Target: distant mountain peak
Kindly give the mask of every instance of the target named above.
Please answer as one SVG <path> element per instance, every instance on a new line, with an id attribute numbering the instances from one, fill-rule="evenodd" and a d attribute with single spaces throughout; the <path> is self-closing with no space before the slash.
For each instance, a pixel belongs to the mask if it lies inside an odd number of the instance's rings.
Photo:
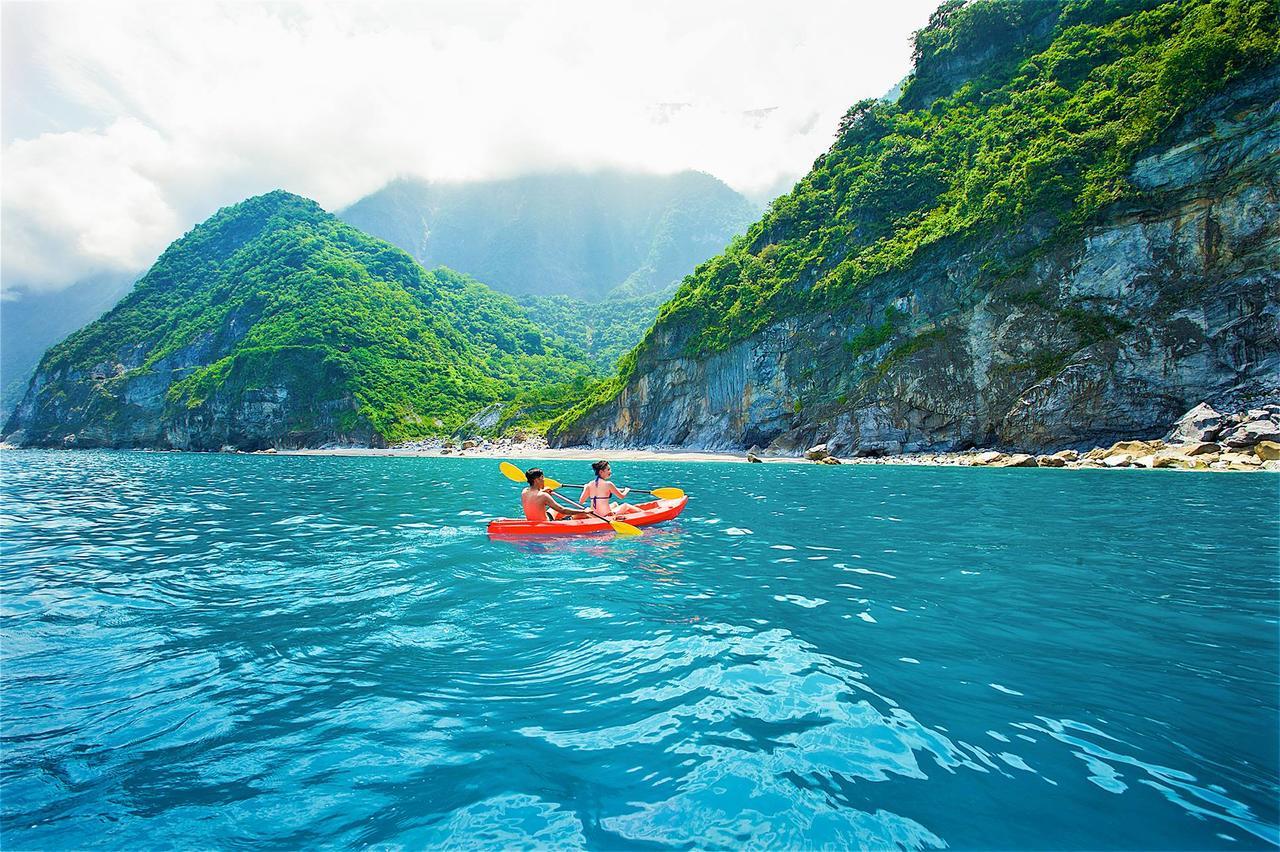
<path id="1" fill-rule="evenodd" d="M 467 272 L 508 294 L 565 295 L 596 302 L 624 284 L 631 295 L 662 292 L 723 247 L 759 214 L 756 206 L 715 177 L 700 171 L 654 174 L 616 169 L 550 171 L 472 182 L 432 182 L 403 176 L 340 212 L 343 219 L 406 250 L 427 267 L 442 265 Z"/>

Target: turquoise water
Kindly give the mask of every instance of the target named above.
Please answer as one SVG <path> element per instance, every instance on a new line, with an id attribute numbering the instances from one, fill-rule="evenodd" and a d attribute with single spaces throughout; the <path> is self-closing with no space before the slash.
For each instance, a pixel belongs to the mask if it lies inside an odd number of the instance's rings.
<path id="1" fill-rule="evenodd" d="M 1263 475 L 618 462 L 614 476 L 625 485 L 679 485 L 693 496 L 684 516 L 635 540 L 489 541 L 484 520 L 513 509 L 518 491 L 489 460 L 12 452 L 3 453 L 0 843 L 4 848 L 530 845 L 605 847 L 1267 848 L 1277 843 L 1279 476 Z M 581 482 L 586 463 L 543 462 L 552 477 Z"/>

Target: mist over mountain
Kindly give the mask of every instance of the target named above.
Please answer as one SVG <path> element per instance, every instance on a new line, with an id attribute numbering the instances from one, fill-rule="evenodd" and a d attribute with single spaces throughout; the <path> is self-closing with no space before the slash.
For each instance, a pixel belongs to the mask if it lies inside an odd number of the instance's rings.
<path id="1" fill-rule="evenodd" d="M 654 293 L 678 282 L 699 263 L 720 251 L 760 215 L 757 206 L 711 175 L 690 170 L 667 176 L 602 170 L 590 173 L 560 172 L 465 183 L 434 183 L 401 179 L 339 212 L 340 218 L 407 251 L 427 268 L 443 265 L 476 277 L 494 288 L 511 294 L 562 295 L 595 302 L 609 296 L 636 297 Z"/>
<path id="2" fill-rule="evenodd" d="M 0 302 L 0 420 L 6 418 L 20 400 L 35 367 L 46 350 L 74 331 L 96 319 L 116 304 L 128 291 L 140 273 L 104 273 L 89 277 L 56 292 L 18 290 L 6 293 L 6 299 Z"/>

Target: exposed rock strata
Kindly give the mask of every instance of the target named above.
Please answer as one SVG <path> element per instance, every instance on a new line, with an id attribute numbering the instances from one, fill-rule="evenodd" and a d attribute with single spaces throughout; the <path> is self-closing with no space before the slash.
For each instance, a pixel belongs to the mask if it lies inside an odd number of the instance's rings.
<path id="1" fill-rule="evenodd" d="M 704 358 L 687 355 L 686 343 L 695 329 L 660 325 L 640 353 L 634 373 L 619 395 L 552 436 L 552 444 L 627 447 L 663 445 L 725 450 L 764 445 L 764 454 L 794 455 L 819 442 L 841 457 L 1001 446 L 1035 452 L 1106 444 L 1121 437 L 1162 437 L 1178 417 L 1201 400 L 1231 409 L 1280 399 L 1280 76 L 1272 72 L 1235 85 L 1183 120 L 1161 147 L 1135 164 L 1130 176 L 1142 197 L 1113 208 L 1074 245 L 1049 247 L 1052 223 L 1029 221 L 1022 231 L 985 244 L 943 245 L 922 257 L 907 273 L 882 276 L 866 286 L 859 303 L 834 314 L 785 317 L 751 338 Z M 894 339 L 871 351 L 851 353 L 849 344 L 861 330 L 880 324 L 888 312 L 903 318 Z M 981 262 L 1000 246 L 1011 247 L 1034 259 L 1026 270 L 994 280 Z"/>

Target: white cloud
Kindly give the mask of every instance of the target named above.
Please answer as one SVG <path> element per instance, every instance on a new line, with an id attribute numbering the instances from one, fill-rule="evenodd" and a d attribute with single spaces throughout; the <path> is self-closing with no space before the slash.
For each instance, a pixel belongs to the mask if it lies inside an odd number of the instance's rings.
<path id="1" fill-rule="evenodd" d="M 463 180 L 558 168 L 620 167 L 661 172 L 692 168 L 711 172 L 744 192 L 759 192 L 802 173 L 831 140 L 838 116 L 855 100 L 885 91 L 907 71 L 910 32 L 925 22 L 935 0 L 889 4 L 823 0 L 786 9 L 766 2 L 512 2 L 356 4 L 4 4 L 3 282 L 55 289 L 95 269 L 145 269 L 167 243 L 223 205 L 278 186 L 312 197 L 331 210 L 344 206 L 398 175 Z"/>

